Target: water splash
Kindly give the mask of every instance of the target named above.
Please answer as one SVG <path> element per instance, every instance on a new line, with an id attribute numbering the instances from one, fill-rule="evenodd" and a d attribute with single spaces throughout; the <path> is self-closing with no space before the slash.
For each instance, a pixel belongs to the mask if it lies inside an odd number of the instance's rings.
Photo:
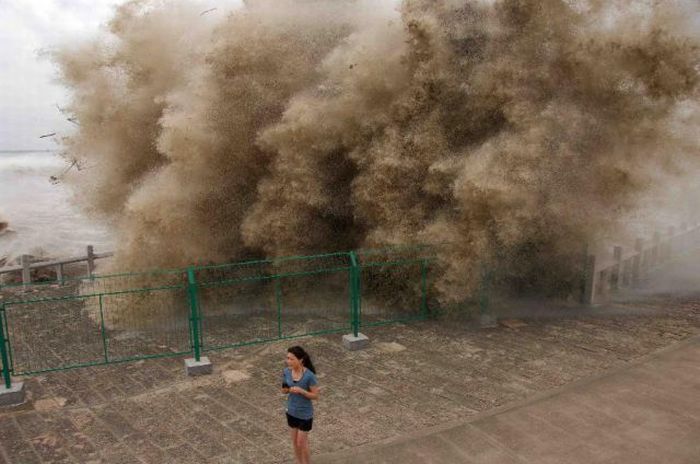
<path id="1" fill-rule="evenodd" d="M 74 94 L 69 110 L 80 124 L 78 132 L 62 141 L 67 155 L 95 166 L 89 174 L 70 173 L 78 201 L 113 224 L 120 242 L 115 266 L 132 269 L 375 246 L 414 243 L 441 244 L 442 273 L 435 283 L 445 299 L 458 300 L 471 293 L 477 261 L 507 257 L 511 274 L 537 287 L 556 287 L 572 270 L 582 246 L 621 226 L 621 217 L 639 207 L 640 197 L 677 177 L 697 170 L 698 75 L 700 58 L 696 2 L 524 0 L 406 0 L 397 8 L 372 1 L 250 0 L 221 20 L 203 14 L 203 2 L 133 1 L 118 8 L 104 35 L 94 41 L 54 51 L 65 84 Z"/>

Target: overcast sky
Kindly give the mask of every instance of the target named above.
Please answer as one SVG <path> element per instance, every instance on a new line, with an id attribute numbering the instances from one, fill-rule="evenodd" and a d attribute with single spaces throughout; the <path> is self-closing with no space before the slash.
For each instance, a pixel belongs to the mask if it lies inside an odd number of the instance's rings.
<path id="1" fill-rule="evenodd" d="M 54 132 L 63 133 L 71 130 L 71 125 L 55 106 L 65 104 L 68 98 L 66 91 L 54 81 L 56 70 L 49 60 L 38 56 L 41 50 L 63 43 L 89 38 L 109 19 L 115 5 L 124 0 L 0 0 L 0 150 L 19 149 L 52 149 L 57 147 L 50 138 L 39 139 L 41 135 Z M 241 0 L 211 0 L 203 2 L 211 5 L 237 3 Z M 700 15 L 696 15 L 690 22 L 700 28 Z M 687 0 L 691 4 L 700 0 Z"/>
<path id="2" fill-rule="evenodd" d="M 49 138 L 38 138 L 42 135 L 56 132 L 60 134 L 71 130 L 72 126 L 55 106 L 61 106 L 68 101 L 67 91 L 55 82 L 56 68 L 49 60 L 40 56 L 40 51 L 66 43 L 75 43 L 95 35 L 111 17 L 115 6 L 126 0 L 0 0 L 0 150 L 29 149 L 56 149 L 56 144 Z M 197 0 L 206 9 L 210 7 L 240 5 L 241 0 Z M 226 8 L 218 8 L 217 14 L 221 14 Z"/>
<path id="3" fill-rule="evenodd" d="M 47 60 L 39 56 L 40 50 L 65 42 L 92 35 L 98 30 L 99 25 L 109 19 L 113 6 L 120 0 L 0 0 L 0 150 L 17 149 L 52 149 L 57 146 L 49 138 L 39 139 L 41 135 L 53 132 L 64 132 L 70 129 L 70 124 L 54 105 L 63 105 L 67 100 L 67 93 L 53 81 L 56 75 L 55 67 Z"/>

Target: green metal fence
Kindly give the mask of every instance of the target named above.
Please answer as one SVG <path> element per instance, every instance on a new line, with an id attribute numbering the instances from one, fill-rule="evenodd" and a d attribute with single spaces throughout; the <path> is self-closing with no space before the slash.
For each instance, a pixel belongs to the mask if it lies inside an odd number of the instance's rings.
<path id="1" fill-rule="evenodd" d="M 301 336 L 339 332 L 349 328 L 351 291 L 349 280 L 352 269 L 348 252 L 314 256 L 289 258 L 193 268 L 192 274 L 197 283 L 197 301 L 201 332 L 201 346 L 203 351 L 215 350 L 250 344 Z"/>
<path id="2" fill-rule="evenodd" d="M 358 287 L 356 293 L 358 300 L 360 319 L 357 326 L 375 326 L 399 322 L 406 322 L 427 317 L 428 278 L 431 267 L 432 259 L 427 258 L 431 249 L 426 247 L 412 247 L 410 248 L 396 248 L 384 250 L 366 250 L 357 252 L 357 273 Z"/>
<path id="3" fill-rule="evenodd" d="M 9 387 L 12 375 L 28 375 L 43 372 L 132 361 L 141 359 L 192 354 L 198 361 L 204 352 L 311 335 L 357 332 L 363 327 L 418 320 L 427 317 L 429 280 L 433 256 L 428 248 L 407 247 L 383 250 L 367 250 L 298 257 L 291 257 L 171 270 L 75 278 L 32 287 L 30 293 L 15 291 L 5 296 L 0 305 L 0 350 L 5 385 Z"/>
<path id="4" fill-rule="evenodd" d="M 9 299 L 0 306 L 3 316 L 3 332 L 9 364 L 14 375 L 22 375 L 71 368 L 129 361 L 138 359 L 183 354 L 190 351 L 188 320 L 187 288 L 180 270 L 87 278 L 50 288 L 49 296 L 39 291 Z"/>

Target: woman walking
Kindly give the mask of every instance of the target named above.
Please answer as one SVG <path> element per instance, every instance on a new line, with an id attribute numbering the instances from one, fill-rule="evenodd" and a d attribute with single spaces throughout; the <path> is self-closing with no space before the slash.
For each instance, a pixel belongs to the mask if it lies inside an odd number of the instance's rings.
<path id="1" fill-rule="evenodd" d="M 288 394 L 286 415 L 291 434 L 297 464 L 310 464 L 310 456 L 308 434 L 312 430 L 313 416 L 313 407 L 312 400 L 317 400 L 319 396 L 319 390 L 315 374 L 316 370 L 307 352 L 299 346 L 289 348 L 286 357 L 287 366 L 283 372 L 282 392 Z"/>

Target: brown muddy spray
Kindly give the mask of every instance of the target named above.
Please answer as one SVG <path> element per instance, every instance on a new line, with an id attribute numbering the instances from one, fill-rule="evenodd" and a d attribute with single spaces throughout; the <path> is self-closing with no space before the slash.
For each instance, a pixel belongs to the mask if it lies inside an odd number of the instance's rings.
<path id="1" fill-rule="evenodd" d="M 406 0 L 397 7 L 373 1 L 250 0 L 218 22 L 201 15 L 204 3 L 134 1 L 119 7 L 104 36 L 76 48 L 74 44 L 54 53 L 66 86 L 74 92 L 70 110 L 81 126 L 63 142 L 66 153 L 92 168 L 71 174 L 80 203 L 111 221 L 120 241 L 116 265 L 119 269 L 136 269 L 412 243 L 440 244 L 441 275 L 435 282 L 445 300 L 459 300 L 470 293 L 478 261 L 507 257 L 509 273 L 542 288 L 553 287 L 573 271 L 582 245 L 619 226 L 619 215 L 636 207 L 638 195 L 656 186 L 664 176 L 694 169 L 698 152 L 697 113 L 700 55 L 698 34 L 687 19 L 699 16 L 697 3 L 581 0 Z"/>

